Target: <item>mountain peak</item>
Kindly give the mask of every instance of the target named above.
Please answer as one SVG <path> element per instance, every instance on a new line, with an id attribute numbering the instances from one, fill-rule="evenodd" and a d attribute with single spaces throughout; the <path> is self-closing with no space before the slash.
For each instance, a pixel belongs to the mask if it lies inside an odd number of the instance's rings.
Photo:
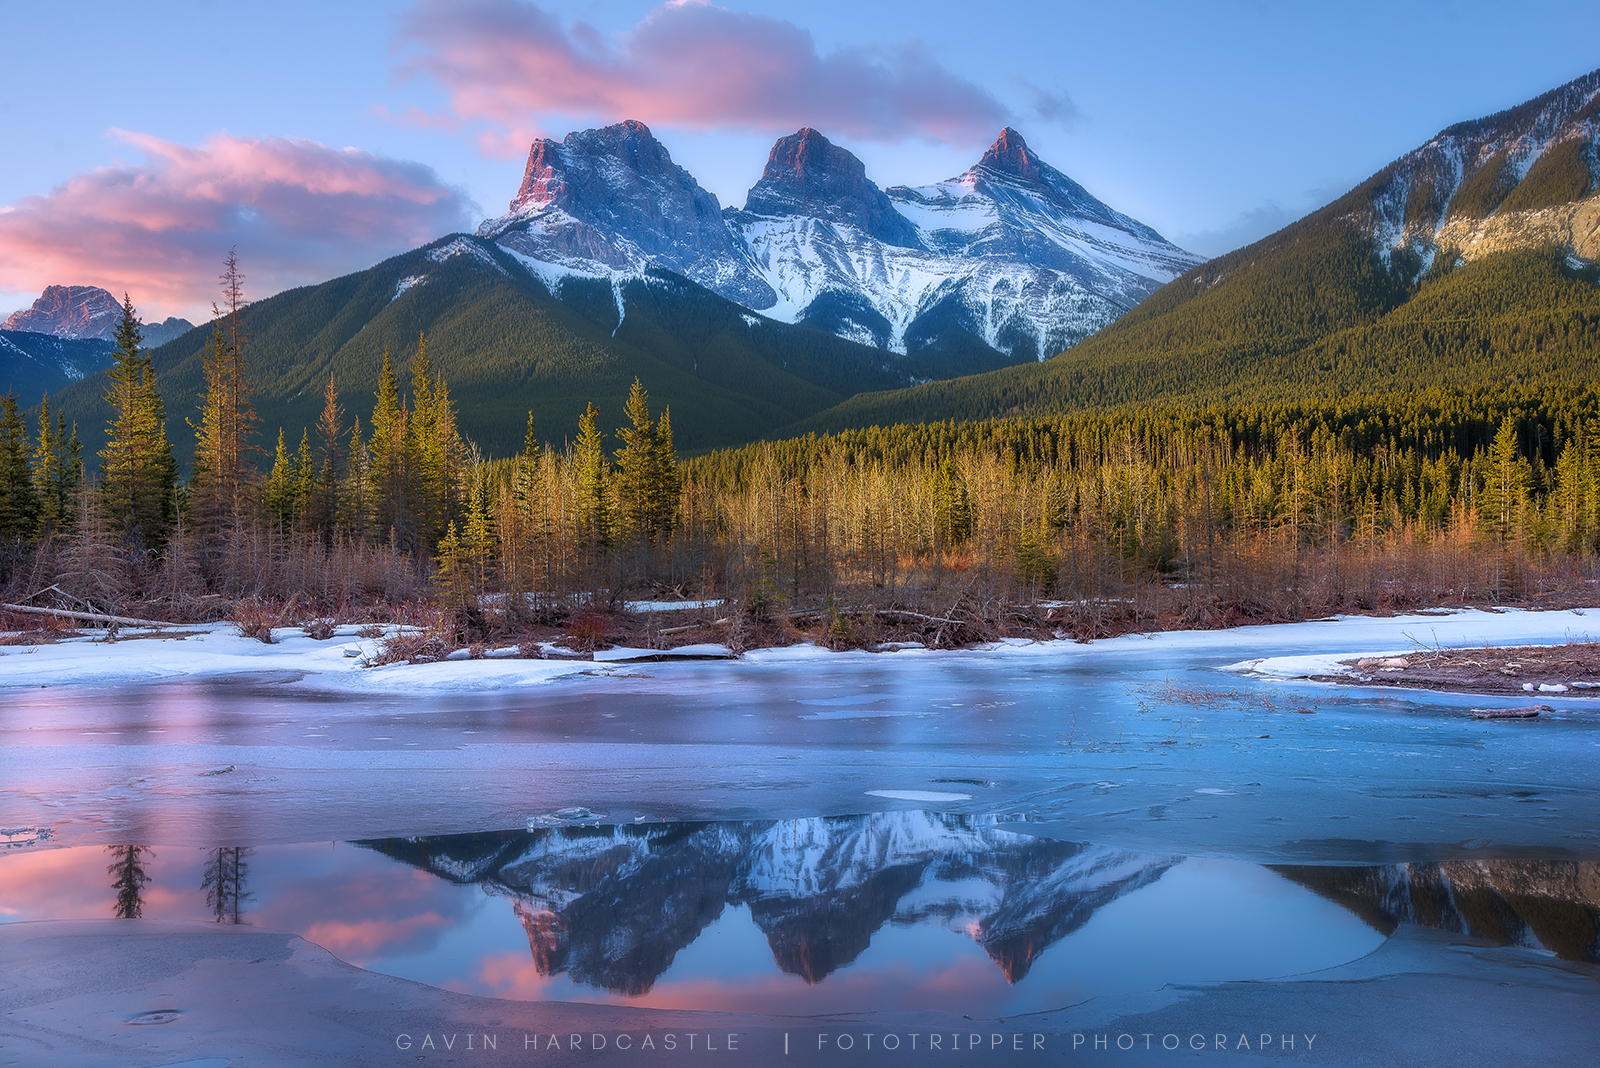
<path id="1" fill-rule="evenodd" d="M 1000 173 L 1012 175 L 1028 181 L 1037 181 L 1040 176 L 1040 164 L 1036 156 L 1031 152 L 1022 136 L 1009 126 L 1003 129 L 995 141 L 982 156 L 978 165 Z"/>
<path id="2" fill-rule="evenodd" d="M 749 192 L 745 208 L 746 213 L 774 216 L 808 216 L 854 227 L 885 242 L 902 247 L 921 247 L 915 227 L 898 213 L 883 191 L 867 178 L 864 163 L 847 150 L 836 145 L 813 128 L 805 127 L 776 141 L 761 178 Z"/>
<path id="3" fill-rule="evenodd" d="M 666 175 L 678 171 L 668 153 L 644 123 L 630 119 L 602 128 L 571 132 L 560 142 L 547 138 L 532 142 L 523 181 L 510 205 L 511 212 L 551 205 L 567 209 L 578 192 L 572 188 L 572 173 L 576 159 L 592 159 L 596 157 L 613 157 L 633 172 L 641 174 Z"/>
<path id="4" fill-rule="evenodd" d="M 99 287 L 51 285 L 47 287 L 29 309 L 16 311 L 0 324 L 0 329 L 26 331 L 71 338 L 90 337 L 109 337 L 120 317 L 121 305 L 109 292 Z"/>
<path id="5" fill-rule="evenodd" d="M 14 312 L 0 324 L 0 329 L 36 333 L 71 339 L 101 338 L 113 339 L 122 314 L 122 305 L 111 293 L 101 287 L 50 285 L 30 308 Z M 171 317 L 162 323 L 141 323 L 145 346 L 155 347 L 193 328 L 187 320 Z"/>

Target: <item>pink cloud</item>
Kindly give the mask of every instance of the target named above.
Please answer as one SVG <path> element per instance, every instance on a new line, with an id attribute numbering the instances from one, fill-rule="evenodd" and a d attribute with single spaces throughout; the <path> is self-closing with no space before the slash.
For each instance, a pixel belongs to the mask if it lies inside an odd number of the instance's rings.
<path id="1" fill-rule="evenodd" d="M 698 0 L 677 0 L 657 8 L 612 46 L 585 23 L 565 27 L 554 16 L 523 0 L 421 0 L 403 22 L 401 73 L 429 75 L 449 93 L 448 112 L 431 118 L 436 123 L 458 118 L 480 125 L 482 149 L 494 155 L 519 154 L 542 131 L 541 118 L 553 114 L 612 122 L 626 118 L 687 128 L 782 132 L 809 125 L 833 135 L 885 142 L 918 138 L 958 142 L 987 140 L 1010 118 L 1008 110 L 989 92 L 943 68 L 916 42 L 880 49 L 845 49 L 822 56 L 808 31 L 783 19 L 726 10 Z"/>
<path id="2" fill-rule="evenodd" d="M 347 273 L 471 224 L 473 207 L 462 192 L 444 184 L 430 167 L 306 140 L 215 135 L 197 148 L 117 129 L 112 134 L 144 154 L 142 165 L 121 164 L 75 175 L 46 195 L 27 197 L 0 210 L 0 289 L 40 292 L 48 284 L 100 285 L 119 296 L 128 291 L 145 320 L 175 314 L 205 317 L 217 295 L 216 278 L 224 253 L 237 246 L 250 298 Z"/>

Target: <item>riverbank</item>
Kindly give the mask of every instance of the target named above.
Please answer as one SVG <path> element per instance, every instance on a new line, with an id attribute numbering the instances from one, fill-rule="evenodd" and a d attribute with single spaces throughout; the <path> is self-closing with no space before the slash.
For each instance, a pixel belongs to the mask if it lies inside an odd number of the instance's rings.
<path id="1" fill-rule="evenodd" d="M 1247 653 L 1264 641 L 1277 644 L 1298 633 L 1315 634 L 1321 648 L 1337 640 L 1338 652 L 1236 661 L 1230 669 L 1273 678 L 1449 690 L 1512 697 L 1560 698 L 1584 704 L 1593 691 L 1582 683 L 1600 680 L 1600 645 L 1588 639 L 1590 621 L 1600 619 L 1600 608 L 1558 610 L 1464 609 L 1389 616 L 1340 616 L 1328 620 L 1126 634 L 1085 644 L 1066 636 L 1010 637 L 939 650 L 921 642 L 882 640 L 867 648 L 834 649 L 791 631 L 784 643 L 746 648 L 706 640 L 666 647 L 658 641 L 580 649 L 555 639 L 449 649 L 434 640 L 428 628 L 404 624 L 270 627 L 250 632 L 235 623 L 208 623 L 172 629 L 55 633 L 39 644 L 19 644 L 25 637 L 0 635 L 0 688 L 114 685 L 185 678 L 271 677 L 321 687 L 395 693 L 536 686 L 561 680 L 628 677 L 643 665 L 664 660 L 734 659 L 761 664 L 903 657 L 1040 657 L 1071 660 L 1152 648 L 1214 650 L 1218 656 Z M 1360 662 L 1404 658 L 1404 670 Z M 1566 691 L 1538 690 L 1540 685 L 1567 685 Z M 1502 673 L 1514 663 L 1517 675 Z"/>

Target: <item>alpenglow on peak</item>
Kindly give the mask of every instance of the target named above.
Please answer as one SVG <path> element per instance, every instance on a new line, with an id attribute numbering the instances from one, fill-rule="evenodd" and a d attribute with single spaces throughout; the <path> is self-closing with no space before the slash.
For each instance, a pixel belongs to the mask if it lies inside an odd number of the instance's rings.
<path id="1" fill-rule="evenodd" d="M 631 121 L 532 143 L 523 182 L 507 215 L 485 222 L 478 231 L 521 257 L 531 271 L 554 286 L 566 275 L 614 278 L 660 268 L 675 272 L 772 319 L 813 327 L 908 358 L 935 354 L 943 370 L 963 372 L 1051 356 L 1107 324 L 1159 287 L 1201 261 L 1147 226 L 1110 208 L 1036 155 L 1019 133 L 1008 126 L 967 173 L 931 186 L 882 188 L 870 179 L 860 158 L 809 126 L 777 140 L 742 209 L 720 207 L 640 121 Z"/>

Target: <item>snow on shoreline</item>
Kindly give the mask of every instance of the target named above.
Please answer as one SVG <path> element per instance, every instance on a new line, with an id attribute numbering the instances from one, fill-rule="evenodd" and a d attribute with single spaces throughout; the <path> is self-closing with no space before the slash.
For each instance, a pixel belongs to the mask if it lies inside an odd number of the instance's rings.
<path id="1" fill-rule="evenodd" d="M 359 637 L 362 625 L 340 626 L 331 640 L 315 641 L 296 627 L 277 628 L 271 646 L 239 635 L 232 624 L 218 623 L 181 628 L 166 637 L 124 638 L 110 644 L 90 634 L 39 646 L 0 646 L 0 690 L 46 686 L 102 686 L 177 679 L 291 673 L 320 688 L 395 693 L 523 687 L 582 677 L 616 677 L 637 670 L 622 654 L 660 655 L 653 650 L 611 650 L 592 660 L 533 660 L 500 655 L 419 665 L 365 666 L 367 658 L 377 651 L 380 639 Z M 833 652 L 811 644 L 748 651 L 738 661 L 759 666 L 860 662 L 946 657 L 993 660 L 1136 656 L 1184 652 L 1217 657 L 1219 668 L 1278 680 L 1345 672 L 1339 661 L 1367 655 L 1395 655 L 1438 646 L 1559 644 L 1600 634 L 1600 608 L 1555 611 L 1469 610 L 1390 617 L 1344 616 L 1324 620 L 1207 631 L 1180 631 L 1132 634 L 1096 642 L 1005 640 L 954 652 L 905 647 L 891 652 Z M 722 647 L 707 646 L 675 651 L 680 655 L 715 656 Z"/>

